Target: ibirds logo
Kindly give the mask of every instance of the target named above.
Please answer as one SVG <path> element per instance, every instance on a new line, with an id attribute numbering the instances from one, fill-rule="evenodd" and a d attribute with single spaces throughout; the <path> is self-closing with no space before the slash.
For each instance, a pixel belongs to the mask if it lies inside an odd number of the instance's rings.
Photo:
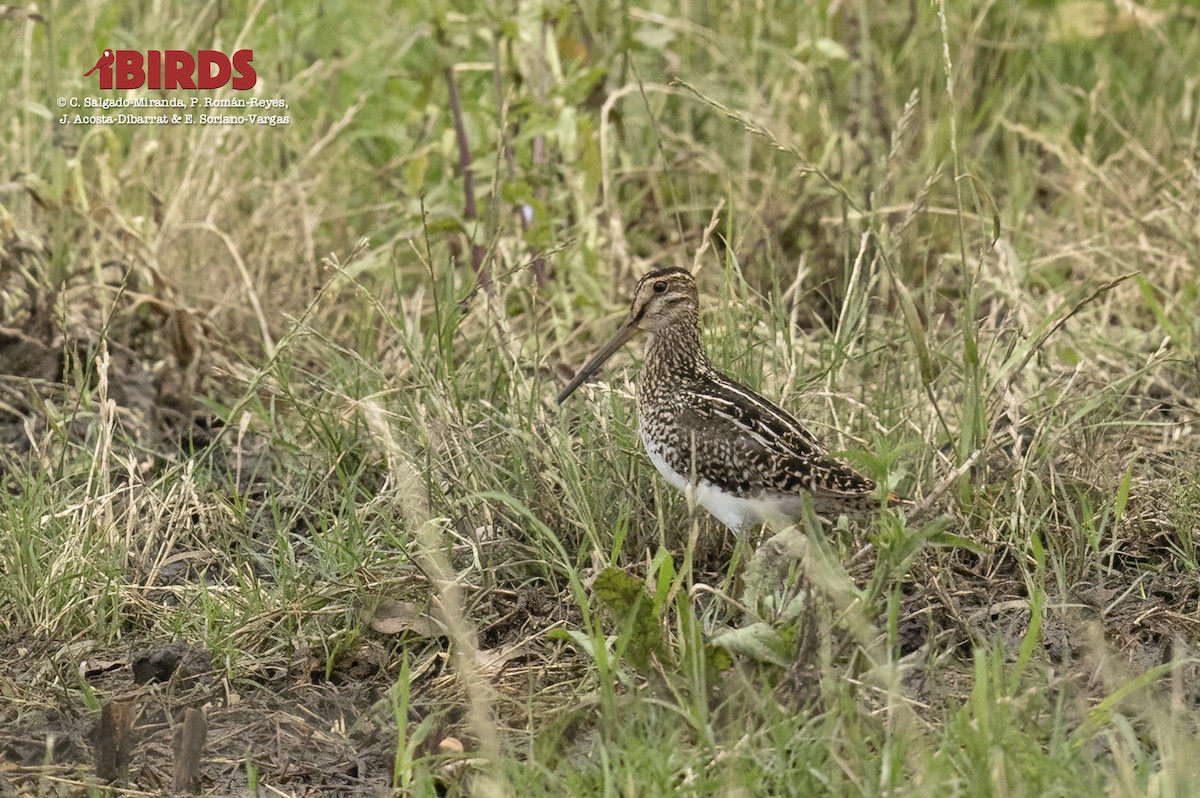
<path id="1" fill-rule="evenodd" d="M 257 75 L 252 65 L 253 51 L 246 49 L 236 51 L 231 57 L 219 51 L 201 50 L 194 54 L 180 50 L 151 50 L 144 53 L 139 51 L 106 49 L 96 63 L 83 77 L 89 77 L 98 71 L 99 89 L 218 89 L 230 84 L 234 90 L 246 90 L 255 87 Z"/>

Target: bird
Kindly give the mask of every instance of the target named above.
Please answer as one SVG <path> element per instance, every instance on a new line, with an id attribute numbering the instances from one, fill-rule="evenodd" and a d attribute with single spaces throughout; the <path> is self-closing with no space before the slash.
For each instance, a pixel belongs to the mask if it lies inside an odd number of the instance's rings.
<path id="1" fill-rule="evenodd" d="M 859 514 L 882 505 L 874 482 L 833 458 L 801 423 L 769 400 L 725 375 L 712 364 L 702 345 L 699 318 L 699 293 L 693 274 L 679 266 L 651 270 L 637 284 L 627 317 L 616 332 L 556 396 L 560 406 L 625 344 L 642 333 L 650 338 L 636 388 L 639 431 L 646 453 L 663 478 L 676 489 L 693 492 L 696 502 L 738 536 L 760 523 L 798 520 L 807 494 L 817 515 L 824 518 Z M 889 493 L 888 501 L 901 501 Z"/>
<path id="2" fill-rule="evenodd" d="M 84 78 L 89 76 L 98 69 L 109 67 L 115 62 L 115 55 L 111 49 L 106 49 L 91 70 L 84 74 Z"/>

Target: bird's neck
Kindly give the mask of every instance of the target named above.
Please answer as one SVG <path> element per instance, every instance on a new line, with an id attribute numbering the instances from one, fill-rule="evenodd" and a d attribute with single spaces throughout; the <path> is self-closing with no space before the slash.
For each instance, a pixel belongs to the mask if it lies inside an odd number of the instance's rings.
<path id="1" fill-rule="evenodd" d="M 669 326 L 650 335 L 642 374 L 639 378 L 640 392 L 646 394 L 657 393 L 700 378 L 712 370 L 712 366 L 701 344 L 699 323 L 681 323 Z"/>

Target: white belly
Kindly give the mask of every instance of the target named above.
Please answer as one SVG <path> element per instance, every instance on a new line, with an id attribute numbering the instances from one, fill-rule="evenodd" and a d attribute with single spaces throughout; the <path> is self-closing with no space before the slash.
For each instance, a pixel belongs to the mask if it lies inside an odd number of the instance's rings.
<path id="1" fill-rule="evenodd" d="M 665 459 L 658 444 L 648 439 L 643 431 L 642 436 L 643 444 L 652 463 L 668 483 L 692 498 L 716 518 L 737 534 L 744 532 L 747 528 L 770 518 L 793 517 L 799 514 L 801 500 L 797 497 L 762 495 L 751 497 L 737 496 L 722 490 L 702 478 L 694 480 L 672 468 Z"/>

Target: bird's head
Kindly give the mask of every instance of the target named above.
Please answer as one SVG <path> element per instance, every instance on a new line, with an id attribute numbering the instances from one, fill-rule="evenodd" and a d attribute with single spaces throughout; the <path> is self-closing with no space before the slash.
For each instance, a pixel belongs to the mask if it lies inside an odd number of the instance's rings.
<path id="1" fill-rule="evenodd" d="M 635 290 L 629 313 L 624 326 L 636 328 L 638 332 L 654 333 L 678 322 L 694 320 L 698 313 L 698 292 L 695 280 L 689 272 L 679 267 L 670 267 L 652 271 L 643 277 Z"/>
<path id="2" fill-rule="evenodd" d="M 684 323 L 693 325 L 698 323 L 698 291 L 694 278 L 687 270 L 677 267 L 669 267 L 651 271 L 640 280 L 635 290 L 628 315 L 613 337 L 577 373 L 574 378 L 559 394 L 557 400 L 560 404 L 588 379 L 614 354 L 626 343 L 641 333 L 655 334 L 675 324 Z"/>

